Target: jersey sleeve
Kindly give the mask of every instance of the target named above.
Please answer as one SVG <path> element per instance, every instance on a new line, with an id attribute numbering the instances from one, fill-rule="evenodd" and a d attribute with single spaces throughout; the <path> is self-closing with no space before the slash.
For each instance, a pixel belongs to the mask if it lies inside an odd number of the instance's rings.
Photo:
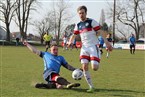
<path id="1" fill-rule="evenodd" d="M 97 31 L 101 28 L 98 22 L 94 20 L 92 20 L 92 28 L 96 31 Z"/>
<path id="2" fill-rule="evenodd" d="M 40 56 L 42 59 L 45 53 L 41 51 L 39 56 Z"/>
<path id="3" fill-rule="evenodd" d="M 46 53 L 50 54 L 51 53 L 47 52 L 40 51 L 40 55 L 39 55 L 42 59 Z"/>
<path id="4" fill-rule="evenodd" d="M 61 65 L 67 65 L 68 64 L 66 60 L 65 60 L 63 56 L 61 56 Z"/>
<path id="5" fill-rule="evenodd" d="M 79 34 L 78 24 L 76 24 L 74 29 L 74 33 L 75 35 Z"/>

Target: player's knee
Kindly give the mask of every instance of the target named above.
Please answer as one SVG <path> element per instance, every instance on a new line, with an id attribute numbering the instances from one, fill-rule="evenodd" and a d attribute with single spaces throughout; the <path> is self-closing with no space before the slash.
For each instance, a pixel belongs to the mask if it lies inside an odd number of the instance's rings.
<path id="1" fill-rule="evenodd" d="M 92 65 L 92 69 L 95 71 L 97 71 L 99 68 L 99 63 L 96 61 L 91 61 Z"/>
<path id="2" fill-rule="evenodd" d="M 83 65 L 82 63 L 82 67 L 83 71 L 88 71 L 88 63 L 84 63 Z"/>
<path id="3" fill-rule="evenodd" d="M 86 59 L 81 59 L 82 68 L 84 71 L 88 71 L 88 62 L 90 62 Z"/>
<path id="4" fill-rule="evenodd" d="M 97 71 L 99 68 L 99 66 L 95 67 L 95 66 L 91 68 L 95 71 Z"/>

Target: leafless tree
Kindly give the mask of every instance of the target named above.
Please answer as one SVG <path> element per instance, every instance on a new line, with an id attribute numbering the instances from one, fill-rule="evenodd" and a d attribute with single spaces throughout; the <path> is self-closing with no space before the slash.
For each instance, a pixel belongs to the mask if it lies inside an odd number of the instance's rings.
<path id="1" fill-rule="evenodd" d="M 101 14 L 99 23 L 102 27 L 105 22 L 105 17 L 104 8 L 103 10 L 102 8 L 101 13 Z"/>
<path id="2" fill-rule="evenodd" d="M 127 36 L 123 29 L 119 29 L 118 25 L 116 25 L 116 28 L 119 33 L 126 39 L 124 40 L 127 40 Z"/>
<path id="3" fill-rule="evenodd" d="M 35 5 L 37 1 L 38 0 L 17 0 L 17 5 L 18 7 L 16 11 L 17 19 L 16 21 L 15 19 L 15 22 L 18 26 L 21 34 L 23 38 L 26 38 L 27 30 L 28 23 L 29 19 L 30 13 L 31 10 L 35 10 Z"/>
<path id="4" fill-rule="evenodd" d="M 43 43 L 43 36 L 45 32 L 48 32 L 50 35 L 50 32 L 54 30 L 54 26 L 55 24 L 54 23 L 53 16 L 52 12 L 48 12 L 46 16 L 46 17 L 43 18 L 39 21 L 33 21 L 35 22 L 31 25 L 34 25 L 39 34 L 41 38 L 41 43 Z"/>
<path id="5" fill-rule="evenodd" d="M 68 21 L 72 18 L 72 14 L 69 13 L 68 10 L 71 6 L 70 7 L 69 3 L 64 0 L 59 0 L 58 2 L 54 2 L 53 5 L 53 10 L 52 8 L 53 11 L 55 23 L 54 22 L 55 26 L 55 30 L 56 36 L 57 44 L 59 44 L 59 40 L 61 35 L 62 32 L 63 34 L 63 31 L 68 23 Z"/>
<path id="6" fill-rule="evenodd" d="M 10 24 L 12 20 L 12 18 L 16 15 L 14 13 L 17 7 L 16 6 L 16 1 L 14 0 L 4 0 L 6 1 L 0 0 L 0 12 L 2 16 L 0 19 L 1 22 L 5 23 L 5 27 L 3 27 L 6 31 L 7 32 L 7 36 L 6 40 L 9 41 L 10 41 Z"/>
<path id="7" fill-rule="evenodd" d="M 128 27 L 132 28 L 133 32 L 135 32 L 136 38 L 137 39 L 139 39 L 140 31 L 140 26 L 143 22 L 144 24 L 145 17 L 144 19 L 145 13 L 145 6 L 144 8 L 145 3 L 144 0 L 120 0 L 122 1 L 118 0 L 115 2 L 117 2 L 116 7 L 116 12 L 115 10 L 117 20 L 125 25 L 130 26 Z M 112 13 L 112 11 L 113 9 L 110 6 L 110 17 Z"/>

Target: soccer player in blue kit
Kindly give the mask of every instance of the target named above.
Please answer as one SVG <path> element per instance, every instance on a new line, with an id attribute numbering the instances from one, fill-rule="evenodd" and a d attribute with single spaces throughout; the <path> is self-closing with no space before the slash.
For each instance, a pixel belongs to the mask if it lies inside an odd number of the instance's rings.
<path id="1" fill-rule="evenodd" d="M 135 44 L 136 40 L 133 33 L 132 35 L 131 33 L 131 37 L 129 38 L 130 46 L 130 53 L 133 54 L 135 53 Z"/>
<path id="2" fill-rule="evenodd" d="M 44 64 L 44 72 L 43 74 L 44 80 L 48 82 L 47 84 L 42 83 L 38 83 L 34 86 L 37 88 L 63 88 L 65 86 L 68 88 L 77 87 L 81 85 L 78 83 L 71 83 L 64 78 L 59 75 L 60 70 L 61 66 L 62 66 L 71 71 L 75 71 L 73 70 L 77 69 L 67 63 L 63 56 L 58 55 L 58 47 L 55 43 L 51 44 L 50 51 L 51 52 L 43 52 L 37 49 L 31 45 L 25 40 L 24 39 L 23 43 L 30 51 L 36 54 L 42 58 L 43 58 Z"/>
<path id="3" fill-rule="evenodd" d="M 103 49 L 102 51 L 104 43 L 104 38 L 103 40 L 102 36 L 99 36 L 98 38 L 99 42 L 99 46 L 101 53 L 102 55 L 103 53 Z"/>

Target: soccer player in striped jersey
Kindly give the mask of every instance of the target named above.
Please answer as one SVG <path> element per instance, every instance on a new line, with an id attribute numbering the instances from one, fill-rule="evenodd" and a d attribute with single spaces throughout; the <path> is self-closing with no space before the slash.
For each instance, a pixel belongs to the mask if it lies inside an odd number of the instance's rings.
<path id="1" fill-rule="evenodd" d="M 98 47 L 97 46 L 99 42 L 97 37 L 96 36 L 96 30 L 97 32 L 100 28 L 99 24 L 98 23 L 98 22 L 93 19 L 89 18 L 86 17 L 87 13 L 87 9 L 86 6 L 80 6 L 77 10 L 78 13 L 81 21 L 77 24 L 76 25 L 75 30 L 74 28 L 74 33 L 71 37 L 69 41 L 69 45 L 68 46 L 70 45 L 75 38 L 77 34 L 80 34 L 82 45 L 81 51 L 80 54 L 80 58 L 81 62 L 84 75 L 85 78 L 89 86 L 89 90 L 88 88 L 87 92 L 91 93 L 95 90 L 93 85 L 92 82 L 88 67 L 89 61 L 91 62 L 91 66 L 93 70 L 97 71 L 99 67 L 100 57 L 100 51 Z M 112 47 L 109 42 L 105 39 L 104 40 L 109 50 L 112 50 Z"/>

